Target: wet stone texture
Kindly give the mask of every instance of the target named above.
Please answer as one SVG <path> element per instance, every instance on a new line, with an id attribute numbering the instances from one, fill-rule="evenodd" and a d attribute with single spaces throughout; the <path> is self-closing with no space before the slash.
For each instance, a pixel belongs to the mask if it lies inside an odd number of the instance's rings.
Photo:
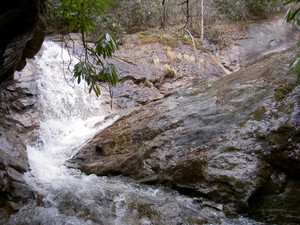
<path id="1" fill-rule="evenodd" d="M 231 45 L 219 51 L 219 59 L 222 64 L 226 68 L 231 71 L 235 71 L 242 67 L 244 67 L 249 64 L 256 60 L 257 58 L 292 47 L 299 37 L 298 28 L 292 24 L 288 24 L 282 16 L 282 18 L 263 23 L 253 23 L 249 24 L 244 34 L 245 38 L 243 38 L 237 42 L 238 44 Z"/>
<path id="2" fill-rule="evenodd" d="M 224 205 L 223 211 L 228 214 L 237 212 L 250 213 L 254 217 L 273 222 L 288 219 L 290 214 L 282 215 L 291 208 L 295 209 L 291 216 L 294 221 L 300 222 L 299 205 L 296 199 L 300 199 L 299 184 L 299 139 L 300 135 L 299 112 L 299 98 L 300 92 L 298 86 L 280 100 L 275 97 L 275 90 L 278 85 L 284 86 L 295 81 L 295 76 L 286 76 L 289 63 L 295 53 L 286 51 L 263 59 L 240 71 L 224 77 L 200 81 L 167 97 L 144 106 L 125 115 L 109 127 L 94 136 L 92 140 L 84 146 L 68 164 L 71 167 L 78 168 L 88 174 L 107 175 L 116 175 L 120 174 L 134 178 L 138 182 L 152 184 L 160 183 L 167 187 L 175 189 L 186 195 L 203 197 Z"/>
<path id="3" fill-rule="evenodd" d="M 26 64 L 26 58 L 33 58 L 35 54 L 39 51 L 44 39 L 44 33 L 43 31 L 44 25 L 42 21 L 41 16 L 45 10 L 46 0 L 12 0 L 2 5 L 0 11 L 0 31 L 1 35 L 0 40 L 0 82 L 12 77 L 15 70 L 20 70 L 24 68 Z"/>
<path id="4" fill-rule="evenodd" d="M 37 126 L 37 117 L 39 113 L 36 106 L 36 92 L 34 71 L 27 71 L 25 77 L 20 77 L 16 72 L 14 78 L 14 71 L 23 69 L 26 64 L 26 58 L 32 58 L 39 50 L 44 40 L 43 25 L 40 17 L 45 9 L 45 0 L 10 0 L 1 5 L 0 14 L 0 31 L 1 35 L 0 40 L 0 222 L 10 214 L 18 210 L 25 201 L 32 197 L 32 192 L 23 179 L 23 173 L 28 170 L 28 162 L 25 143 L 32 141 L 35 135 L 34 130 Z"/>
<path id="5" fill-rule="evenodd" d="M 23 175 L 29 168 L 25 144 L 35 140 L 37 134 L 35 132 L 38 125 L 39 110 L 37 104 L 37 94 L 36 77 L 32 74 L 35 74 L 35 68 L 28 67 L 22 74 L 21 78 L 16 71 L 14 79 L 1 84 L 0 91 L 0 176 L 0 214 L 2 218 L 19 209 L 22 205 L 25 202 L 32 197 L 32 192 L 23 179 Z"/>

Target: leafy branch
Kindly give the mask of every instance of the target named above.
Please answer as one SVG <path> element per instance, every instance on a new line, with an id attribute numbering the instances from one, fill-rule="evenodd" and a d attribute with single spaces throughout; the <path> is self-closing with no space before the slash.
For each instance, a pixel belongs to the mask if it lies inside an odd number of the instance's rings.
<path id="1" fill-rule="evenodd" d="M 89 44 L 86 40 L 87 35 L 96 29 L 96 24 L 95 19 L 107 10 L 110 5 L 114 3 L 114 0 L 62 0 L 59 9 L 64 16 L 69 22 L 68 31 L 71 32 L 79 32 L 81 35 L 81 39 L 84 49 L 83 57 L 80 58 L 78 63 L 75 65 L 73 71 L 75 80 L 76 78 L 79 85 L 80 81 L 85 81 L 89 87 L 89 93 L 93 92 L 98 96 L 102 93 L 99 87 L 99 83 L 106 82 L 109 84 L 109 90 L 111 98 L 113 98 L 112 86 L 115 86 L 118 82 L 118 72 L 114 65 L 105 61 L 107 59 L 112 58 L 113 54 L 119 49 L 115 39 L 108 34 L 104 34 L 96 41 L 94 45 Z"/>
<path id="2" fill-rule="evenodd" d="M 96 41 L 94 48 L 90 47 L 86 44 L 85 49 L 86 52 L 84 60 L 77 63 L 74 67 L 74 76 L 79 84 L 83 79 L 88 84 L 89 88 L 89 94 L 93 90 L 98 97 L 101 93 L 100 89 L 97 84 L 99 82 L 108 82 L 110 86 L 115 86 L 118 82 L 118 74 L 117 70 L 113 64 L 103 62 L 105 58 L 111 58 L 113 54 L 118 48 L 115 40 L 109 34 L 105 34 Z M 110 89 L 111 98 L 112 96 L 111 87 Z"/>
<path id="3" fill-rule="evenodd" d="M 297 8 L 290 8 L 287 10 L 286 17 L 286 21 L 289 22 L 294 22 L 299 25 L 300 23 L 300 6 L 295 7 Z M 296 83 L 297 84 L 299 84 L 300 82 L 300 53 L 299 51 L 296 55 L 296 58 L 290 63 L 289 67 L 295 71 L 298 76 Z M 300 0 L 285 0 L 285 3 L 286 5 L 292 3 L 299 3 L 300 1 Z M 297 42 L 298 47 L 300 47 L 300 41 Z"/>

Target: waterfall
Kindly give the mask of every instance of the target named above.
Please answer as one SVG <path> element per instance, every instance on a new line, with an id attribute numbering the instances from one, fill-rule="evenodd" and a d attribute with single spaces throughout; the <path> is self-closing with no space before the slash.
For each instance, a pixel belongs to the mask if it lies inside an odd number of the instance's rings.
<path id="1" fill-rule="evenodd" d="M 104 119 L 106 115 L 101 108 L 102 99 L 86 93 L 86 89 L 85 84 L 77 85 L 74 84 L 70 71 L 77 61 L 76 59 L 71 59 L 69 54 L 66 50 L 62 50 L 60 45 L 50 41 L 46 41 L 43 46 L 42 54 L 36 57 L 36 63 L 39 73 L 38 85 L 40 92 L 39 103 L 43 113 L 40 123 L 40 129 L 39 142 L 32 146 L 28 146 L 27 149 L 31 170 L 26 176 L 26 180 L 30 185 L 35 187 L 38 191 L 42 191 L 39 186 L 40 181 L 44 181 L 46 184 L 50 181 L 54 180 L 65 179 L 64 175 L 68 170 L 62 164 L 75 153 L 77 149 L 93 135 L 97 131 L 102 128 L 93 127 L 96 123 Z"/>
<path id="2" fill-rule="evenodd" d="M 32 188 L 36 195 L 36 202 L 31 202 L 10 218 L 9 224 L 33 225 L 38 224 L 47 225 L 51 224 L 56 225 L 68 224 L 77 225 L 83 225 L 102 224 L 106 225 L 165 224 L 202 224 L 206 223 L 233 224 L 253 224 L 243 218 L 238 218 L 236 222 L 226 219 L 220 205 L 212 203 L 208 204 L 200 198 L 192 198 L 181 195 L 175 191 L 167 190 L 160 186 L 149 186 L 137 184 L 128 178 L 120 177 L 99 177 L 95 175 L 86 175 L 77 170 L 67 168 L 64 163 L 73 156 L 80 147 L 85 143 L 97 132 L 114 122 L 119 116 L 108 116 L 107 110 L 103 110 L 105 104 L 103 99 L 87 94 L 85 84 L 75 86 L 68 68 L 73 66 L 77 62 L 74 58 L 69 66 L 70 57 L 67 51 L 61 48 L 59 44 L 50 41 L 46 41 L 41 52 L 34 58 L 39 72 L 38 84 L 39 88 L 39 103 L 43 112 L 40 122 L 39 138 L 37 142 L 27 146 L 27 151 L 31 170 L 25 174 L 26 181 Z M 101 126 L 97 125 L 102 120 Z"/>

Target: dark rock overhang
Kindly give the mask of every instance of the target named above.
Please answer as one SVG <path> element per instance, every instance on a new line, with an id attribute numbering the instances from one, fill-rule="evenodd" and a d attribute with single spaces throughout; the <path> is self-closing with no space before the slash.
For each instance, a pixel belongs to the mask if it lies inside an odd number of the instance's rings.
<path id="1" fill-rule="evenodd" d="M 41 20 L 41 16 L 45 8 L 45 4 L 46 0 L 10 0 L 1 5 L 0 12 L 0 83 L 7 79 L 11 78 L 15 70 L 21 70 L 26 64 L 26 58 L 32 58 L 39 50 L 44 39 L 43 26 Z"/>

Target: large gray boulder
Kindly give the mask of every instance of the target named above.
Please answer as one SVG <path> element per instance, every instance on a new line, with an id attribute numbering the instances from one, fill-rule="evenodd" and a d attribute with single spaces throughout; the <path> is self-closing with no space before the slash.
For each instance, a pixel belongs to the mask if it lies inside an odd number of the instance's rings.
<path id="1" fill-rule="evenodd" d="M 37 117 L 40 111 L 37 110 L 36 101 L 37 90 L 35 85 L 34 68 L 28 69 L 21 77 L 16 73 L 14 78 L 14 71 L 23 69 L 26 63 L 26 58 L 32 58 L 39 50 L 44 40 L 43 25 L 41 21 L 41 15 L 45 9 L 46 0 L 12 0 L 3 2 L 0 9 L 0 114 L 0 214 L 0 218 L 3 219 L 20 208 L 22 204 L 32 197 L 32 192 L 26 183 L 24 182 L 23 175 L 28 169 L 28 162 L 25 144 L 32 141 L 35 137 L 34 131 L 37 126 Z"/>
<path id="2" fill-rule="evenodd" d="M 31 188 L 24 182 L 24 173 L 28 171 L 29 167 L 26 149 L 26 145 L 36 140 L 36 133 L 40 111 L 37 104 L 37 95 L 36 72 L 34 67 L 27 66 L 20 77 L 17 71 L 13 80 L 3 82 L 0 86 L 0 171 L 0 214 L 1 218 L 5 218 L 17 210 L 28 200 L 34 197 Z"/>
<path id="3" fill-rule="evenodd" d="M 287 51 L 263 59 L 241 71 L 222 78 L 203 81 L 175 93 L 166 98 L 147 105 L 121 118 L 112 125 L 94 136 L 92 140 L 83 147 L 73 159 L 69 161 L 69 166 L 78 168 L 88 174 L 107 175 L 123 175 L 132 177 L 138 182 L 153 184 L 160 183 L 189 195 L 205 197 L 226 205 L 229 211 L 248 211 L 252 209 L 264 209 L 265 202 L 254 201 L 258 196 L 279 195 L 286 191 L 284 184 L 291 181 L 294 185 L 299 181 L 299 133 L 300 129 L 299 118 L 299 87 L 286 96 L 281 95 L 290 82 L 295 82 L 295 76 L 287 76 L 288 66 L 295 53 Z M 273 185 L 283 187 L 277 193 L 260 191 Z M 295 195 L 298 186 L 291 185 L 293 196 L 299 199 L 299 193 Z M 278 85 L 283 85 L 281 89 L 275 90 Z M 293 206 L 300 206 L 294 202 Z M 284 181 L 279 177 L 284 176 Z M 285 198 L 280 198 L 283 203 Z"/>

